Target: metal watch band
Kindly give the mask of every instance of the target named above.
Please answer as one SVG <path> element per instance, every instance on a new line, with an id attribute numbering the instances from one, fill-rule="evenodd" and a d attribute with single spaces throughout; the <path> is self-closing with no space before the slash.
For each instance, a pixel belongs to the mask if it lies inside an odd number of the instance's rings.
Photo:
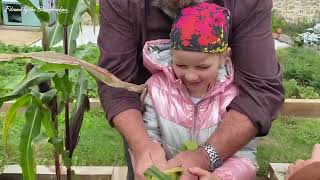
<path id="1" fill-rule="evenodd" d="M 213 172 L 214 170 L 218 168 L 222 165 L 222 161 L 221 159 L 215 150 L 214 147 L 207 143 L 203 143 L 205 144 L 200 144 L 199 147 L 203 148 L 208 154 L 210 160 L 210 164 L 208 170 L 209 172 Z"/>

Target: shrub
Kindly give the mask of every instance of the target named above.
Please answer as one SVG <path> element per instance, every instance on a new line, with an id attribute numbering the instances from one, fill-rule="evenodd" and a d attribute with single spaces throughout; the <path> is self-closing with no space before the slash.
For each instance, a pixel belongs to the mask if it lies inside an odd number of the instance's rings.
<path id="1" fill-rule="evenodd" d="M 316 21 L 306 21 L 308 20 L 297 22 L 288 22 L 275 11 L 272 11 L 272 31 L 275 32 L 276 32 L 277 29 L 280 28 L 283 30 L 283 33 L 292 37 L 295 37 L 304 32 L 306 29 L 314 27 L 316 25 Z"/>
<path id="2" fill-rule="evenodd" d="M 292 79 L 288 80 L 284 80 L 283 83 L 285 90 L 285 96 L 286 98 L 309 99 L 313 99 L 320 98 L 320 97 L 319 93 L 317 93 L 315 88 L 308 86 L 306 87 L 298 85 L 297 81 L 295 79 Z"/>
<path id="3" fill-rule="evenodd" d="M 320 63 L 320 52 L 307 48 L 291 47 L 289 48 L 280 49 L 277 51 L 278 59 L 282 65 L 285 79 L 289 80 L 294 79 L 297 83 L 297 85 L 304 87 L 312 87 L 316 93 L 320 94 L 320 75 L 319 71 Z M 307 88 L 308 90 L 311 88 Z"/>
<path id="4" fill-rule="evenodd" d="M 320 45 L 320 23 L 318 24 L 312 28 L 306 29 L 306 32 L 299 34 L 298 36 L 301 40 L 303 43 L 304 44 L 314 46 Z"/>
<path id="5" fill-rule="evenodd" d="M 276 32 L 277 29 L 280 28 L 282 29 L 287 26 L 287 23 L 284 18 L 280 17 L 277 13 L 276 11 L 272 11 L 272 32 Z"/>

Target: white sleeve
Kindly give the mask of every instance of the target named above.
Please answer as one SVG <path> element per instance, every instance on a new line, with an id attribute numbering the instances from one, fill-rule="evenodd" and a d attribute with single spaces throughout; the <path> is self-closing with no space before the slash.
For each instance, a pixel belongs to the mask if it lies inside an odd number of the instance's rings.
<path id="1" fill-rule="evenodd" d="M 145 107 L 145 111 L 143 115 L 143 119 L 145 127 L 147 131 L 149 137 L 158 141 L 159 142 L 161 142 L 160 138 L 161 136 L 160 129 L 158 123 L 159 117 L 155 110 L 153 106 L 153 103 L 149 95 L 149 93 L 145 98 L 144 103 Z"/>

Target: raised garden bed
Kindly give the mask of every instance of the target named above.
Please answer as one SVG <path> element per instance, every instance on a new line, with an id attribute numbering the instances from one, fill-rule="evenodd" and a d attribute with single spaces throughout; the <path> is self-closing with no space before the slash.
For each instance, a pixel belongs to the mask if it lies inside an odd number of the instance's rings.
<path id="1" fill-rule="evenodd" d="M 80 180 L 124 180 L 126 179 L 127 171 L 127 167 L 121 166 L 123 167 L 101 166 L 73 166 L 72 168 L 76 174 L 75 179 Z M 21 180 L 22 178 L 22 173 L 21 169 L 19 165 L 9 165 L 11 166 L 6 166 L 2 174 L 0 174 L 0 179 L 7 180 Z M 55 179 L 55 170 L 54 166 L 37 166 L 37 179 L 40 180 L 44 180 Z M 66 180 L 66 169 L 62 169 L 61 176 L 61 180 Z"/>

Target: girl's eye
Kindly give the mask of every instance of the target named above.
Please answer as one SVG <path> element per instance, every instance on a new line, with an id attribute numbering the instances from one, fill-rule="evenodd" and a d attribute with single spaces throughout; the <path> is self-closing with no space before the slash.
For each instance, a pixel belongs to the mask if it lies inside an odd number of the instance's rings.
<path id="1" fill-rule="evenodd" d="M 197 69 L 202 69 L 200 70 L 208 69 L 210 67 L 208 66 L 197 66 Z"/>
<path id="2" fill-rule="evenodd" d="M 181 68 L 185 68 L 186 66 L 186 65 L 174 64 L 178 67 Z"/>

